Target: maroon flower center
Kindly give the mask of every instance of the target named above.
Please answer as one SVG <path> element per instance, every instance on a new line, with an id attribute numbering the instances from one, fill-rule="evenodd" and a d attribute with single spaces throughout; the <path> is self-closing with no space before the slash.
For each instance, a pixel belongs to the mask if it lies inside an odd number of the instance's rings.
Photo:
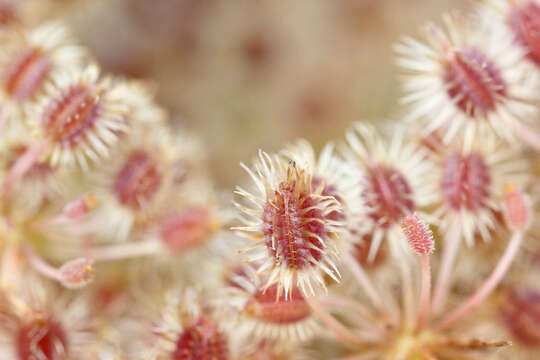
<path id="1" fill-rule="evenodd" d="M 510 291 L 501 309 L 501 316 L 505 325 L 517 341 L 524 345 L 532 347 L 536 347 L 540 345 L 540 293 L 535 291 L 524 291 L 520 292 L 514 291 Z"/>
<path id="2" fill-rule="evenodd" d="M 298 288 L 294 287 L 286 299 L 283 291 L 278 297 L 278 285 L 274 284 L 264 291 L 259 289 L 247 304 L 245 309 L 248 315 L 259 320 L 267 323 L 282 324 L 289 324 L 301 321 L 311 315 L 311 310 Z"/>
<path id="3" fill-rule="evenodd" d="M 296 182 L 291 183 L 283 182 L 279 186 L 269 198 L 263 212 L 263 229 L 264 241 L 270 253 L 279 263 L 284 262 L 288 268 L 301 269 L 310 264 L 314 264 L 321 259 L 323 246 L 322 242 L 327 236 L 325 223 L 326 219 L 319 204 L 319 200 L 310 194 L 296 190 Z"/>
<path id="4" fill-rule="evenodd" d="M 184 210 L 180 213 L 174 214 L 167 218 L 164 222 L 161 229 L 161 239 L 168 248 L 176 252 L 182 252 L 200 246 L 206 242 L 212 233 L 211 219 L 209 211 L 204 208 L 191 207 Z"/>
<path id="5" fill-rule="evenodd" d="M 91 89 L 85 86 L 74 86 L 65 91 L 59 99 L 52 100 L 43 115 L 42 121 L 42 125 L 45 131 L 53 140 L 66 146 L 74 146 L 87 136 L 88 132 L 91 131 L 99 117 L 100 113 L 100 101 L 99 95 L 93 93 Z"/>
<path id="6" fill-rule="evenodd" d="M 172 356 L 172 360 L 227 360 L 229 357 L 229 351 L 226 337 L 223 333 L 219 331 L 215 325 L 204 317 L 200 317 L 192 326 L 186 328 L 180 335 L 176 342 L 176 348 Z"/>
<path id="7" fill-rule="evenodd" d="M 141 151 L 133 151 L 130 155 L 117 175 L 114 185 L 114 191 L 119 202 L 124 205 L 132 208 L 136 210 L 140 209 L 142 205 L 152 199 L 160 187 L 162 180 L 162 174 L 155 160 L 148 153 Z"/>
<path id="8" fill-rule="evenodd" d="M 456 100 L 456 104 L 460 110 L 470 116 L 485 116 L 494 109 L 498 99 L 497 98 L 505 95 L 505 84 L 499 72 L 494 63 L 478 50 L 474 48 L 462 48 L 464 49 L 454 51 L 448 60 L 445 67 L 444 80 L 447 86 L 447 93 L 451 99 Z"/>
<path id="9" fill-rule="evenodd" d="M 18 332 L 16 340 L 16 351 L 19 360 L 32 360 L 36 359 L 53 360 L 63 359 L 68 349 L 68 343 L 66 334 L 59 323 L 50 318 L 35 320 L 21 326 Z"/>
<path id="10" fill-rule="evenodd" d="M 26 48 L 18 53 L 6 66 L 3 75 L 4 86 L 7 93 L 11 95 L 14 99 L 21 100 L 25 99 L 32 95 L 42 85 L 43 81 L 51 69 L 52 64 L 48 56 L 43 53 L 38 49 L 34 48 Z"/>
<path id="11" fill-rule="evenodd" d="M 529 2 L 520 7 L 515 7 L 508 16 L 507 22 L 514 34 L 516 41 L 527 50 L 527 57 L 538 66 L 540 66 L 540 6 L 533 1 L 529 1 Z"/>
<path id="12" fill-rule="evenodd" d="M 378 224 L 385 227 L 397 222 L 404 216 L 414 210 L 413 192 L 408 182 L 399 170 L 379 164 L 377 164 L 369 169 L 367 176 L 368 183 L 368 187 L 363 195 L 368 206 L 374 210 L 369 214 L 373 220 Z"/>
<path id="13" fill-rule="evenodd" d="M 447 158 L 444 165 L 441 186 L 444 199 L 451 209 L 458 211 L 464 207 L 470 211 L 476 211 L 486 207 L 490 194 L 490 187 L 491 179 L 489 169 L 482 156 L 474 153 L 464 156 L 458 153 L 454 153 Z"/>

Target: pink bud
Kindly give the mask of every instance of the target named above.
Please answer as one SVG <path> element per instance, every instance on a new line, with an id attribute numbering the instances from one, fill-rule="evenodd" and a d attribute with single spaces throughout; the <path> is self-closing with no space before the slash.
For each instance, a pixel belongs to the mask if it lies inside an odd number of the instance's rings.
<path id="1" fill-rule="evenodd" d="M 73 289 L 78 288 L 84 287 L 93 280 L 94 276 L 94 270 L 93 261 L 85 258 L 79 258 L 67 262 L 59 268 L 60 276 L 60 281 L 65 287 Z"/>
<path id="2" fill-rule="evenodd" d="M 507 222 L 510 228 L 517 231 L 521 231 L 525 230 L 528 224 L 529 214 L 529 208 L 524 195 L 514 184 L 506 184 L 504 191 L 504 209 Z"/>
<path id="3" fill-rule="evenodd" d="M 401 227 L 410 245 L 417 254 L 420 255 L 431 254 L 434 250 L 434 242 L 433 235 L 427 224 L 419 218 L 415 213 L 406 217 L 401 220 Z"/>
<path id="4" fill-rule="evenodd" d="M 70 219 L 76 219 L 82 217 L 88 213 L 97 206 L 97 199 L 92 195 L 90 194 L 67 204 L 64 209 L 63 213 L 66 218 Z"/>

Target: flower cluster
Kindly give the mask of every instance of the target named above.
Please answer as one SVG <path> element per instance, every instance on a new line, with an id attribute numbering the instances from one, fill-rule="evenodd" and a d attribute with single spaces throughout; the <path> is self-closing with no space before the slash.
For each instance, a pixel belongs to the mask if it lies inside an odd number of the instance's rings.
<path id="1" fill-rule="evenodd" d="M 532 359 L 540 354 L 539 220 L 535 218 L 540 140 L 540 1 L 483 0 L 471 14 L 443 16 L 443 26 L 427 24 L 423 39 L 404 38 L 395 48 L 403 77 L 403 121 L 376 125 L 356 121 L 342 137 L 318 150 L 302 138 L 273 153 L 260 150 L 251 165 L 240 164 L 247 174 L 232 196 L 220 194 L 212 183 L 202 142 L 189 130 L 172 126 L 168 113 L 156 102 L 150 84 L 104 73 L 88 50 L 76 42 L 68 26 L 59 20 L 37 22 L 15 15 L 22 5 L 10 2 L 10 12 L 3 11 L 0 31 L 0 358 L 22 360 L 84 360 L 88 359 L 199 360 L 339 359 L 343 360 Z"/>

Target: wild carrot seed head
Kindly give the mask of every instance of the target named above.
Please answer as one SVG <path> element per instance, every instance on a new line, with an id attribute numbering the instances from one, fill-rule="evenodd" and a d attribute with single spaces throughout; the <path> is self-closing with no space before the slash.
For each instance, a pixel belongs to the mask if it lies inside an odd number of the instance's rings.
<path id="1" fill-rule="evenodd" d="M 340 277 L 336 267 L 337 251 L 340 246 L 340 234 L 345 231 L 344 223 L 336 219 L 335 214 L 343 211 L 342 205 L 332 196 L 324 196 L 320 185 L 316 190 L 312 186 L 312 169 L 307 166 L 299 165 L 278 155 L 273 157 L 261 152 L 255 166 L 255 171 L 245 168 L 255 182 L 257 192 L 251 194 L 239 187 L 237 194 L 243 197 L 251 208 L 238 204 L 239 209 L 250 217 L 245 222 L 245 226 L 235 228 L 251 239 L 261 239 L 254 251 L 259 251 L 250 258 L 251 261 L 264 259 L 258 271 L 269 273 L 267 287 L 277 282 L 280 289 L 284 289 L 286 297 L 295 284 L 306 294 L 315 292 L 314 285 L 320 288 L 326 287 L 321 273 L 325 273 L 337 281 Z"/>

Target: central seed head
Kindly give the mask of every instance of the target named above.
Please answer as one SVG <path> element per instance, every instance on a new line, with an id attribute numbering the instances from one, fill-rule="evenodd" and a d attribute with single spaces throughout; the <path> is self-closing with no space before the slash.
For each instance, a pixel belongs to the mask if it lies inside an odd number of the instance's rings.
<path id="1" fill-rule="evenodd" d="M 519 7 L 517 5 L 509 14 L 507 18 L 507 22 L 514 34 L 515 40 L 527 50 L 527 57 L 538 66 L 540 66 L 540 6 L 534 1 L 530 1 Z"/>
<path id="2" fill-rule="evenodd" d="M 144 202 L 150 201 L 158 190 L 162 181 L 162 174 L 154 158 L 147 153 L 143 151 L 136 150 L 131 153 L 116 176 L 115 182 L 113 188 L 118 201 L 122 204 L 136 210 L 140 209 Z"/>
<path id="3" fill-rule="evenodd" d="M 367 175 L 368 187 L 364 194 L 365 199 L 368 206 L 374 210 L 369 214 L 377 224 L 386 227 L 397 222 L 408 213 L 413 211 L 415 207 L 413 199 L 413 192 L 407 180 L 399 170 L 380 164 L 376 164 L 370 168 Z"/>
<path id="4" fill-rule="evenodd" d="M 295 180 L 283 182 L 278 187 L 268 198 L 263 214 L 263 233 L 265 243 L 270 253 L 275 259 L 277 263 L 284 263 L 288 268 L 301 269 L 309 265 L 316 264 L 321 258 L 327 231 L 325 224 L 326 220 L 323 207 L 319 206 L 320 199 L 311 193 L 310 185 L 305 186 Z"/>
<path id="5" fill-rule="evenodd" d="M 68 349 L 68 340 L 65 332 L 59 323 L 49 317 L 47 318 L 41 318 L 33 320 L 21 326 L 18 331 L 16 341 L 16 349 L 18 360 L 32 360 L 36 359 L 51 360 L 57 360 L 64 359 Z"/>
<path id="6" fill-rule="evenodd" d="M 454 153 L 445 160 L 441 182 L 441 186 L 444 199 L 450 208 L 455 211 L 465 208 L 470 211 L 477 211 L 486 207 L 490 194 L 490 186 L 491 180 L 490 171 L 488 166 L 481 155 L 474 153 L 465 156 L 459 153 Z"/>
<path id="7" fill-rule="evenodd" d="M 20 51 L 6 66 L 2 75 L 3 85 L 7 93 L 16 100 L 23 100 L 31 96 L 42 85 L 45 78 L 51 69 L 52 64 L 48 56 L 38 49 L 31 46 Z"/>
<path id="8" fill-rule="evenodd" d="M 464 48 L 459 50 L 454 50 L 449 56 L 445 65 L 444 74 L 444 81 L 447 86 L 447 93 L 450 98 L 457 100 L 456 104 L 459 109 L 470 116 L 486 116 L 490 111 L 494 110 L 498 97 L 505 96 L 506 86 L 495 64 L 476 48 Z"/>
<path id="9" fill-rule="evenodd" d="M 45 111 L 42 118 L 42 126 L 46 134 L 55 141 L 65 146 L 73 147 L 86 137 L 93 128 L 100 115 L 100 97 L 96 94 L 87 86 L 72 86 L 57 99 L 53 99 Z"/>
<path id="10" fill-rule="evenodd" d="M 278 294 L 279 290 L 278 285 L 274 284 L 265 290 L 261 289 L 257 290 L 253 297 L 246 305 L 245 309 L 247 314 L 263 322 L 277 324 L 289 324 L 296 323 L 305 319 L 311 315 L 311 311 L 309 306 L 298 288 L 294 287 L 286 299 L 284 293 Z"/>
<path id="11" fill-rule="evenodd" d="M 229 356 L 228 342 L 226 336 L 209 320 L 201 316 L 195 323 L 183 330 L 176 342 L 176 348 L 172 356 L 172 360 L 227 360 Z"/>

